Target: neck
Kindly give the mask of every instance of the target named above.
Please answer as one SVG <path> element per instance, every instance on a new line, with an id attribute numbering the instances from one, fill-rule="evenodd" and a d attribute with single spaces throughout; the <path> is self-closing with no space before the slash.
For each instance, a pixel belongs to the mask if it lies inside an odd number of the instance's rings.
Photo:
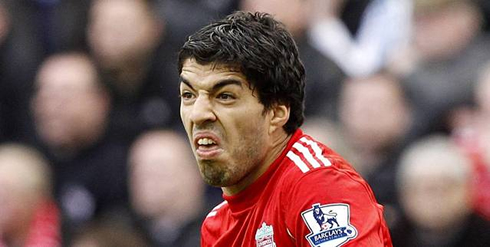
<path id="1" fill-rule="evenodd" d="M 149 69 L 149 63 L 148 59 L 142 59 L 134 59 L 127 63 L 126 63 L 115 69 L 110 70 L 110 75 L 116 82 L 114 86 L 118 93 L 119 94 L 126 97 L 132 97 L 138 93 L 144 82 L 146 76 Z"/>
<path id="2" fill-rule="evenodd" d="M 276 133 L 277 137 L 273 138 L 273 141 L 265 153 L 264 158 L 260 161 L 260 165 L 256 166 L 256 168 L 247 176 L 235 185 L 227 187 L 223 187 L 222 189 L 225 195 L 233 195 L 238 193 L 246 188 L 251 184 L 256 181 L 259 177 L 265 173 L 273 162 L 277 159 L 286 147 L 288 142 L 291 138 L 291 135 L 286 134 L 281 128 L 280 133 Z"/>
<path id="3" fill-rule="evenodd" d="M 462 222 L 458 227 L 447 227 L 443 229 L 420 229 L 416 230 L 416 234 L 421 242 L 429 244 L 434 244 L 442 246 L 450 245 L 452 243 L 456 242 L 457 238 L 461 236 L 461 232 L 465 229 L 467 223 Z"/>

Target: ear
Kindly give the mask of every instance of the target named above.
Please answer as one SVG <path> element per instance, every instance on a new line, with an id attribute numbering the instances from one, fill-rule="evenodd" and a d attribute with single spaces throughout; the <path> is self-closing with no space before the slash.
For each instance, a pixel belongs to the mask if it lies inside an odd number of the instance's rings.
<path id="1" fill-rule="evenodd" d="M 289 119 L 290 111 L 290 107 L 287 106 L 283 104 L 277 104 L 271 107 L 273 108 L 270 110 L 271 116 L 269 130 L 269 134 L 271 134 L 277 130 L 282 129 Z"/>

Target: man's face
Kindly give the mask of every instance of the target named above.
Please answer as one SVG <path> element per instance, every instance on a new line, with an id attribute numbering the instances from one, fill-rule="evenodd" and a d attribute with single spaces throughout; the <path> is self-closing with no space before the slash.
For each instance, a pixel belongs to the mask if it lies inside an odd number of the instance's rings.
<path id="1" fill-rule="evenodd" d="M 181 117 L 188 136 L 202 176 L 207 183 L 214 186 L 227 187 L 235 185 L 245 178 L 255 176 L 264 160 L 267 152 L 271 145 L 269 131 L 271 115 L 267 110 L 264 114 L 264 106 L 260 103 L 256 93 L 254 94 L 243 74 L 229 67 L 212 64 L 202 65 L 191 59 L 184 61 L 181 76 L 180 94 L 181 98 Z"/>
<path id="2" fill-rule="evenodd" d="M 138 214 L 149 218 L 158 218 L 163 215 L 181 212 L 182 208 L 189 208 L 185 206 L 194 200 L 188 198 L 199 198 L 203 192 L 203 183 L 200 179 L 193 158 L 190 154 L 187 140 L 174 133 L 165 131 L 154 131 L 146 134 L 136 140 L 131 149 L 129 157 L 130 169 L 130 198 L 133 207 Z"/>
<path id="3" fill-rule="evenodd" d="M 418 162 L 418 164 L 414 163 L 407 174 L 402 178 L 404 182 L 401 188 L 401 201 L 405 211 L 410 220 L 419 226 L 427 229 L 438 230 L 448 229 L 463 222 L 469 214 L 470 208 L 470 184 L 467 178 L 462 178 L 457 175 L 459 170 L 455 172 L 454 166 L 463 165 L 467 164 L 454 164 L 457 159 L 453 157 L 437 157 L 440 155 L 434 155 L 431 157 L 419 157 L 413 162 Z"/>
<path id="4" fill-rule="evenodd" d="M 90 47 L 96 57 L 104 68 L 108 68 L 117 67 L 141 57 L 148 53 L 153 47 L 156 33 L 158 33 L 155 21 L 145 8 L 143 1 L 135 0 L 129 1 L 95 1 L 91 9 L 87 34 Z"/>
<path id="5" fill-rule="evenodd" d="M 36 122 L 36 128 L 42 140 L 50 146 L 57 147 L 68 147 L 78 146 L 96 137 L 104 127 L 105 122 L 108 109 L 106 95 L 97 87 L 95 70 L 88 60 L 84 58 L 73 56 L 65 56 L 51 60 L 44 64 L 39 73 L 36 82 L 37 90 L 33 100 L 32 105 Z"/>
<path id="6" fill-rule="evenodd" d="M 410 122 L 410 112 L 396 83 L 392 79 L 379 75 L 370 78 L 352 79 L 345 84 L 341 94 L 340 117 L 350 141 L 354 145 L 358 148 L 376 151 L 382 150 L 398 140 L 406 131 Z"/>

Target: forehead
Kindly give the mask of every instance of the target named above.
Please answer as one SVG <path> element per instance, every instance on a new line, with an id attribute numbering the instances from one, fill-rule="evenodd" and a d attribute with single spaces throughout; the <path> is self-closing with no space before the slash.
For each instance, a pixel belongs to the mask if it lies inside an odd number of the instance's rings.
<path id="1" fill-rule="evenodd" d="M 187 143 L 184 139 L 177 135 L 172 133 L 150 133 L 145 136 L 141 137 L 134 145 L 131 151 L 131 157 L 139 159 L 153 159 L 156 157 L 174 157 L 176 153 L 181 154 L 185 153 L 187 151 Z"/>
<path id="2" fill-rule="evenodd" d="M 94 15 L 94 17 L 110 19 L 116 17 L 124 17 L 125 15 L 132 16 L 144 16 L 145 10 L 145 5 L 144 1 L 136 0 L 126 0 L 122 1 L 116 0 L 103 0 L 101 1 L 96 1 L 93 6 L 91 10 Z"/>
<path id="3" fill-rule="evenodd" d="M 398 82 L 386 76 L 378 75 L 373 77 L 367 78 L 360 78 L 350 79 L 345 85 L 344 90 L 351 93 L 351 94 L 366 95 L 366 93 L 371 94 L 391 95 L 399 93 L 402 90 L 397 85 Z"/>
<path id="4" fill-rule="evenodd" d="M 248 86 L 248 82 L 245 75 L 235 66 L 224 64 L 216 63 L 202 64 L 198 63 L 195 59 L 186 59 L 183 64 L 181 74 L 181 79 L 187 83 L 191 84 L 193 86 L 203 86 L 201 87 L 211 86 L 225 80 L 232 80 L 240 82 Z"/>

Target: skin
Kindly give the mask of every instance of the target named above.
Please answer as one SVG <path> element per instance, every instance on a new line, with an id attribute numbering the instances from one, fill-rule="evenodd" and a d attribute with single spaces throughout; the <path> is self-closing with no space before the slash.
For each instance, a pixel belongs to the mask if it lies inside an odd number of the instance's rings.
<path id="1" fill-rule="evenodd" d="M 450 231 L 456 225 L 461 225 L 467 218 L 470 213 L 471 206 L 470 187 L 468 172 L 464 172 L 465 168 L 458 167 L 468 165 L 465 160 L 456 153 L 442 153 L 438 150 L 434 151 L 430 150 L 425 153 L 418 154 L 413 160 L 410 168 L 404 170 L 405 172 L 400 180 L 403 184 L 401 196 L 402 204 L 408 216 L 415 224 L 424 229 L 442 233 Z"/>
<path id="2" fill-rule="evenodd" d="M 143 1 L 136 0 L 114 1 L 101 0 L 95 1 L 91 9 L 87 36 L 90 46 L 101 65 L 107 68 L 116 68 L 130 64 L 134 64 L 135 60 L 139 60 L 149 54 L 157 42 L 161 34 L 162 25 L 153 18 L 151 13 Z"/>
<path id="3" fill-rule="evenodd" d="M 194 165 L 195 163 L 191 155 L 187 140 L 174 132 L 157 130 L 148 132 L 138 138 L 131 148 L 130 157 L 130 188 L 132 206 L 138 214 L 156 221 L 161 220 L 174 223 L 176 225 L 184 223 L 197 216 L 202 205 L 204 189 L 203 183 L 199 178 L 199 173 Z"/>
<path id="4" fill-rule="evenodd" d="M 350 79 L 345 84 L 341 96 L 340 116 L 343 123 L 346 127 L 346 131 L 355 146 L 369 152 L 379 152 L 398 140 L 406 131 L 410 123 L 410 114 L 409 107 L 404 100 L 403 95 L 397 81 L 384 75 L 380 74 L 365 78 Z M 375 118 L 377 121 L 370 121 Z"/>
<path id="5" fill-rule="evenodd" d="M 228 66 L 217 64 L 201 65 L 193 59 L 187 59 L 184 63 L 182 68 L 180 89 L 181 99 L 181 117 L 193 150 L 202 177 L 208 184 L 221 187 L 226 195 L 233 195 L 241 191 L 260 177 L 285 148 L 290 137 L 282 128 L 288 119 L 290 110 L 288 106 L 277 104 L 266 110 L 252 90 L 245 76 L 240 72 Z M 198 144 L 199 138 L 209 138 L 217 144 L 205 147 Z"/>
<path id="6" fill-rule="evenodd" d="M 49 190 L 50 186 L 49 181 L 50 176 L 47 165 L 37 152 L 27 147 L 15 144 L 0 145 L 0 236 L 7 246 L 26 246 L 26 242 L 32 229 L 31 225 L 40 204 L 50 198 L 50 194 Z"/>

